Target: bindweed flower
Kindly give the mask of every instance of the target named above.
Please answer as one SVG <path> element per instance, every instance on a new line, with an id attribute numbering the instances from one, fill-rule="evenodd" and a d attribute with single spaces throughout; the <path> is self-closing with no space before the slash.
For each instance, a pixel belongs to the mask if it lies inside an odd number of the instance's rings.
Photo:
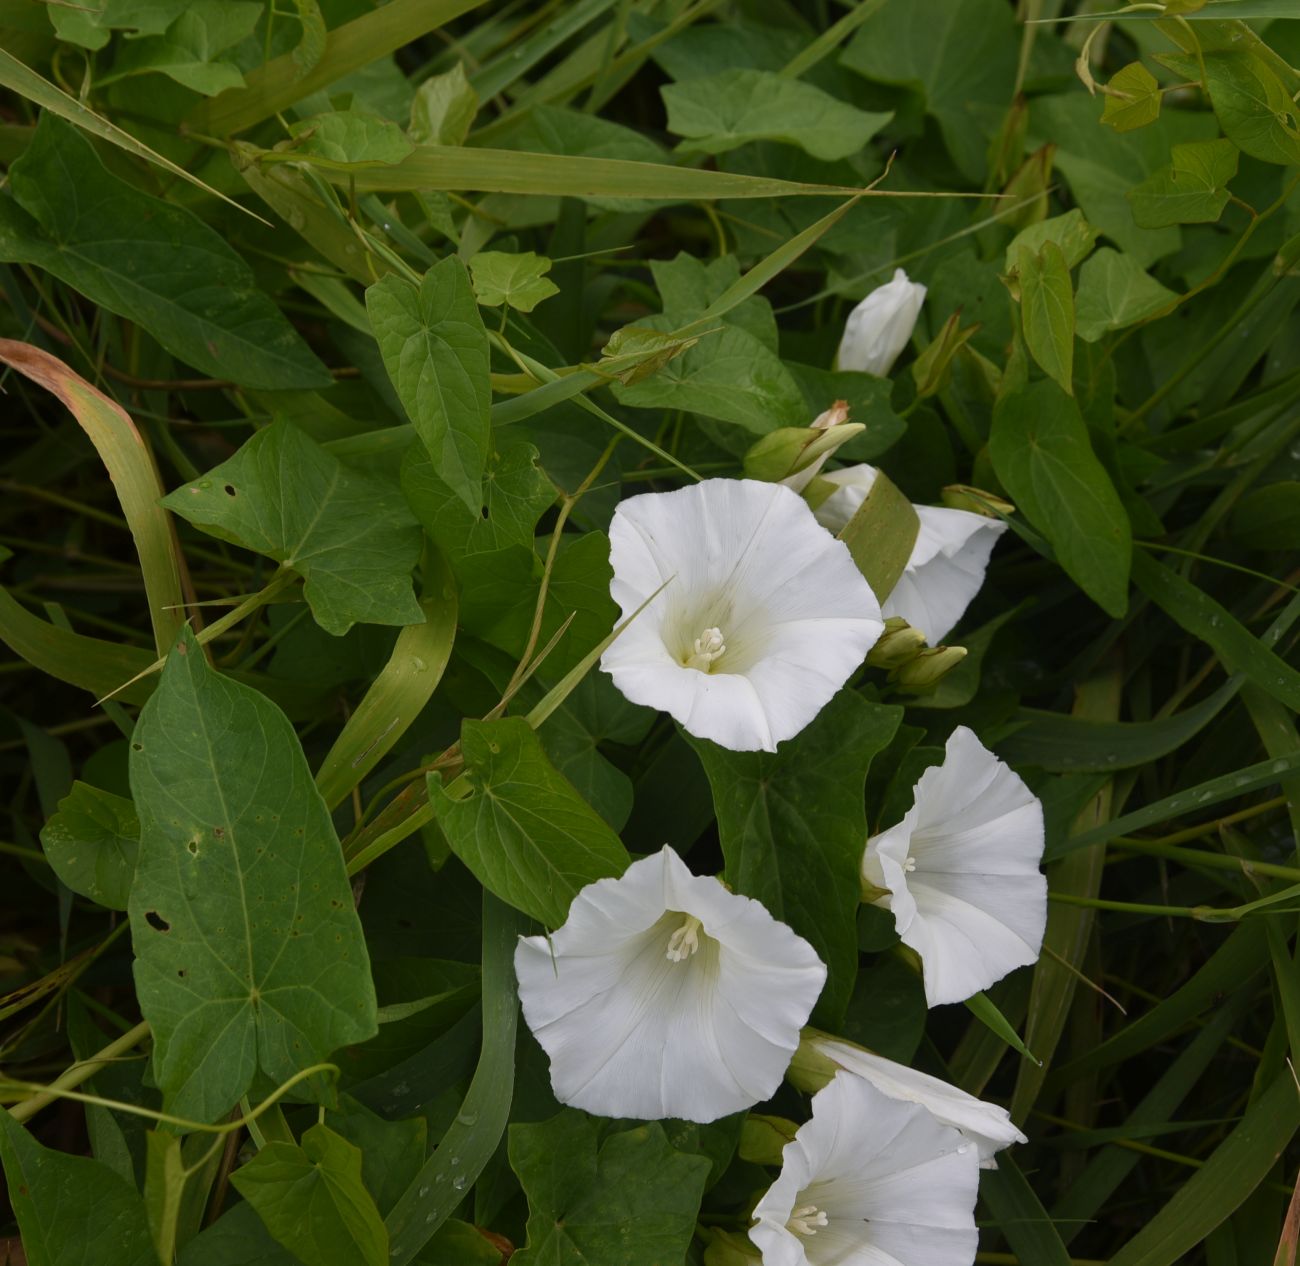
<path id="1" fill-rule="evenodd" d="M 898 268 L 890 282 L 873 290 L 850 312 L 838 351 L 837 366 L 841 371 L 862 371 L 885 378 L 911 338 L 927 291 L 924 285 L 911 282 L 903 269 Z"/>
<path id="2" fill-rule="evenodd" d="M 550 1059 L 551 1083 L 557 1100 L 602 1116 L 647 1119 L 677 1118 L 706 1123 L 770 1097 L 778 1087 L 825 981 L 826 969 L 809 944 L 771 916 L 758 901 L 732 893 L 715 877 L 694 876 L 670 846 L 632 864 L 619 879 L 602 879 L 582 889 L 572 903 L 566 923 L 551 936 L 521 938 L 514 958 L 525 1020 Z"/>
<path id="3" fill-rule="evenodd" d="M 885 616 L 899 616 L 921 631 L 932 645 L 938 644 L 956 624 L 982 586 L 992 549 L 1007 526 L 1003 522 L 963 510 L 917 505 L 919 531 L 906 567 L 882 608 Z M 876 469 L 863 463 L 819 475 L 839 487 L 815 508 L 816 520 L 832 533 L 840 533 L 866 499 L 875 480 Z"/>
<path id="4" fill-rule="evenodd" d="M 619 503 L 610 530 L 613 598 L 626 618 L 662 589 L 605 652 L 600 664 L 627 699 L 668 712 L 689 732 L 733 750 L 775 750 L 778 743 L 801 732 L 861 664 L 884 627 L 879 605 L 844 545 L 823 532 L 805 503 L 785 486 L 748 480 L 713 479 L 675 491 L 634 496 Z"/>
<path id="5" fill-rule="evenodd" d="M 864 1078 L 890 1098 L 919 1104 L 945 1125 L 952 1126 L 976 1146 L 982 1168 L 996 1168 L 994 1154 L 1013 1144 L 1027 1141 L 1003 1107 L 982 1101 L 940 1079 L 883 1057 L 847 1041 L 808 1028 L 805 1032 L 787 1075 L 792 1084 L 808 1093 L 824 1087 L 840 1071 Z"/>
<path id="6" fill-rule="evenodd" d="M 755 1207 L 750 1239 L 761 1249 L 763 1266 L 972 1266 L 979 1239 L 973 1216 L 979 1169 L 976 1147 L 914 1103 L 888 1097 L 864 1079 L 842 1072 L 812 1098 L 812 1117 L 784 1149 L 781 1175 Z"/>
<path id="7" fill-rule="evenodd" d="M 1042 806 L 1013 771 L 986 749 L 970 729 L 960 725 L 948 739 L 943 763 L 925 770 L 914 788 L 914 804 L 901 821 L 868 841 L 862 864 L 863 884 L 886 892 L 874 902 L 891 910 L 901 938 L 920 958 L 929 1006 L 962 1001 L 985 989 L 1017 967 L 1034 963 L 1039 956 L 1046 920 L 1046 882 L 1038 868 L 1044 846 Z"/>

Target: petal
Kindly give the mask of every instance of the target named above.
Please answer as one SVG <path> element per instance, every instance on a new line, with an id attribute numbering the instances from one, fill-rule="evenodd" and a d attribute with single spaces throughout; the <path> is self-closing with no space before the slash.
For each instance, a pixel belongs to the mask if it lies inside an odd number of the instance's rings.
<path id="1" fill-rule="evenodd" d="M 850 313 L 838 351 L 837 362 L 839 369 L 863 371 L 879 376 L 888 375 L 895 361 L 909 341 L 926 294 L 926 286 L 910 282 L 905 271 L 897 268 L 891 281 L 869 293 Z"/>
<path id="2" fill-rule="evenodd" d="M 911 852 L 911 844 L 917 817 L 917 810 L 914 806 L 897 825 L 868 840 L 863 858 L 862 871 L 864 880 L 874 887 L 887 889 L 889 894 L 875 903 L 890 910 L 894 914 L 896 927 L 900 933 L 910 925 L 916 914 L 916 906 L 909 890 L 906 862 Z"/>
<path id="3" fill-rule="evenodd" d="M 552 1083 L 557 1099 L 600 1115 L 649 1119 L 675 1117 L 705 1123 L 771 1096 L 778 1086 L 825 980 L 825 969 L 810 946 L 752 899 L 732 894 L 716 878 L 694 876 L 669 847 L 631 865 L 620 879 L 598 881 L 577 894 L 565 925 L 550 938 L 521 938 L 515 961 L 525 1019 L 550 1058 Z M 701 920 L 703 934 L 698 952 L 678 963 L 666 958 L 668 940 L 687 914 Z"/>
<path id="4" fill-rule="evenodd" d="M 920 1104 L 941 1122 L 955 1128 L 977 1145 L 981 1160 L 990 1160 L 995 1153 L 1012 1144 L 1027 1141 L 1004 1108 L 979 1100 L 947 1082 L 847 1043 L 828 1038 L 817 1038 L 814 1043 L 818 1051 L 849 1072 L 865 1078 L 887 1096 Z"/>
<path id="5" fill-rule="evenodd" d="M 924 633 L 931 645 L 938 645 L 960 619 L 982 585 L 993 546 L 1006 527 L 1003 522 L 961 510 L 915 505 L 919 522 L 918 535 L 903 576 L 883 604 L 886 616 L 899 616 Z"/>
<path id="6" fill-rule="evenodd" d="M 906 929 L 899 932 L 903 942 L 915 950 L 921 958 L 928 1006 L 962 1001 L 983 990 L 1018 967 L 1032 965 L 1039 956 L 1046 915 L 1046 882 L 1042 875 L 988 879 L 971 876 L 917 875 L 913 873 L 909 890 L 916 902 L 916 915 Z"/>

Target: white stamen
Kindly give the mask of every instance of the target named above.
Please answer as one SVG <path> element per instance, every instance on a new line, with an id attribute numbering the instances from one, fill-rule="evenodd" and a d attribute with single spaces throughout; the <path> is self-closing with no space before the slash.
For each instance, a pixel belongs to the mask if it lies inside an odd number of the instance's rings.
<path id="1" fill-rule="evenodd" d="M 687 915 L 680 926 L 674 931 L 667 944 L 666 956 L 669 961 L 681 962 L 697 952 L 699 945 L 699 935 L 702 925 L 700 919 Z"/>
<path id="2" fill-rule="evenodd" d="M 727 648 L 721 630 L 716 627 L 705 628 L 701 635 L 694 640 L 692 653 L 684 659 L 684 666 L 703 671 L 711 671 L 711 665 L 725 653 Z"/>
<path id="3" fill-rule="evenodd" d="M 915 871 L 917 863 L 915 857 L 908 856 L 904 862 L 903 867 L 904 873 L 911 873 Z"/>
<path id="4" fill-rule="evenodd" d="M 817 1229 L 827 1227 L 828 1221 L 826 1213 L 820 1210 L 814 1205 L 809 1204 L 794 1209 L 787 1223 L 787 1228 L 798 1235 L 807 1237 L 815 1235 Z"/>

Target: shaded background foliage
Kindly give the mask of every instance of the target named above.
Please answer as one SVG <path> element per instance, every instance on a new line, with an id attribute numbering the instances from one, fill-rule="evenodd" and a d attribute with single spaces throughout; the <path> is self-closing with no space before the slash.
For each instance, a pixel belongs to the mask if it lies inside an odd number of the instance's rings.
<path id="1" fill-rule="evenodd" d="M 232 763 L 278 705 L 299 736 L 269 762 L 300 812 L 314 772 L 350 868 L 356 919 L 328 829 L 288 881 L 316 883 L 340 937 L 364 944 L 375 986 L 342 989 L 364 1017 L 353 1036 L 309 1002 L 278 1058 L 217 1085 L 182 1041 L 149 1073 L 139 1058 L 106 1064 L 81 1090 L 211 1121 L 330 1056 L 347 1092 L 317 1121 L 311 1081 L 230 1141 L 176 1137 L 94 1104 L 54 1103 L 34 1123 L 53 1160 L 3 1118 L 5 1169 L 34 1177 L 16 1203 L 33 1262 L 138 1262 L 335 1261 L 497 1262 L 510 1244 L 520 1262 L 700 1260 L 694 1219 L 735 1228 L 764 1175 L 737 1147 L 740 1125 L 602 1123 L 555 1111 L 539 1050 L 516 1024 L 508 950 L 529 917 L 556 924 L 576 886 L 668 841 L 764 901 L 817 945 L 833 969 L 819 1023 L 1009 1105 L 1031 1138 L 982 1183 L 984 1261 L 1271 1263 L 1294 1180 L 1300 997 L 1296 925 L 1299 676 L 1293 662 L 1300 510 L 1298 204 L 1300 7 L 1288 0 L 1209 0 L 1099 24 L 1109 5 L 995 0 L 555 2 L 296 0 L 295 5 L 112 0 L 78 9 L 8 0 L 0 5 L 2 334 L 64 364 L 3 344 L 6 374 L 0 687 L 6 803 L 0 1060 L 10 1080 L 43 1084 L 132 1028 L 164 981 L 133 983 L 125 909 L 138 947 L 171 934 L 169 883 L 139 832 L 160 802 L 130 804 L 131 743 L 150 757 L 167 709 L 189 717 L 216 693 L 257 721 L 223 739 Z M 808 420 L 840 396 L 867 430 L 840 456 L 875 461 L 916 502 L 960 481 L 1008 496 L 1020 513 L 956 639 L 970 654 L 931 694 L 904 695 L 870 672 L 776 759 L 694 745 L 591 673 L 556 708 L 546 695 L 610 630 L 606 526 L 618 498 L 701 474 L 737 475 L 755 438 Z M 1053 904 L 1043 961 L 996 986 L 982 1014 L 925 1004 L 880 912 L 859 909 L 846 860 L 863 829 L 896 821 L 954 723 L 971 724 L 1044 798 Z M 829 369 L 849 306 L 901 264 L 930 287 L 914 361 L 888 382 Z M 198 809 L 222 780 L 161 735 L 161 784 L 186 786 L 173 841 L 201 867 L 211 825 Z M 422 777 L 427 769 L 513 783 L 536 818 L 511 837 Z M 155 656 L 179 635 L 182 602 L 232 686 L 194 657 L 187 704 L 175 659 L 138 729 Z M 130 425 L 156 461 L 182 547 L 174 554 Z M 746 811 L 757 783 L 780 789 L 767 816 Z M 259 942 L 297 939 L 268 913 Z M 527 870 L 545 856 L 565 858 L 559 877 Z M 558 638 L 536 675 L 516 666 Z M 888 196 L 845 198 L 879 177 Z M 776 1110 L 807 1115 L 790 1089 Z"/>

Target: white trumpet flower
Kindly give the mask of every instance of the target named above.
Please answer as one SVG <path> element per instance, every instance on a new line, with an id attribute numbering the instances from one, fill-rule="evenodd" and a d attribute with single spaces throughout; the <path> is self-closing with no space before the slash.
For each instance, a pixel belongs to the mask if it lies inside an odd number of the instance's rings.
<path id="1" fill-rule="evenodd" d="M 842 1072 L 812 1098 L 812 1117 L 784 1148 L 781 1175 L 756 1205 L 749 1237 L 761 1251 L 763 1266 L 972 1266 L 979 1240 L 973 1214 L 978 1184 L 977 1148 L 916 1104 L 887 1097 L 867 1081 Z"/>
<path id="2" fill-rule="evenodd" d="M 610 530 L 613 598 L 626 618 L 657 594 L 604 653 L 600 664 L 627 699 L 668 712 L 689 732 L 733 750 L 775 750 L 777 744 L 804 729 L 858 667 L 884 629 L 878 602 L 843 544 L 826 535 L 800 497 L 781 485 L 748 480 L 711 479 L 676 491 L 638 495 L 619 503 Z"/>
<path id="3" fill-rule="evenodd" d="M 982 586 L 992 549 L 1006 528 L 1005 522 L 967 511 L 942 507 L 914 505 L 919 521 L 917 538 L 902 575 L 881 608 L 886 618 L 897 615 L 925 634 L 931 645 L 938 645 L 959 620 Z M 841 532 L 868 496 L 877 474 L 871 465 L 858 464 L 819 475 L 838 488 L 813 511 L 819 523 L 833 534 Z"/>
<path id="4" fill-rule="evenodd" d="M 558 1100 L 602 1116 L 647 1119 L 677 1118 L 706 1123 L 771 1097 L 780 1083 L 825 980 L 826 969 L 811 946 L 752 899 L 732 893 L 714 876 L 695 876 L 669 846 L 660 853 L 633 863 L 619 879 L 602 879 L 583 888 L 572 903 L 566 923 L 551 936 L 521 938 L 514 959 L 524 1017 L 550 1059 L 551 1083 Z"/>
<path id="5" fill-rule="evenodd" d="M 802 1088 L 812 1089 L 837 1070 L 863 1077 L 889 1098 L 917 1103 L 943 1124 L 953 1127 L 976 1146 L 982 1168 L 996 1168 L 994 1154 L 1013 1144 L 1027 1142 L 1025 1135 L 1014 1125 L 1006 1109 L 979 1099 L 941 1079 L 876 1054 L 854 1044 L 810 1029 L 806 1030 L 789 1077 Z M 801 1068 L 799 1077 L 794 1072 L 802 1063 L 818 1064 L 816 1071 Z"/>
<path id="6" fill-rule="evenodd" d="M 925 770 L 914 789 L 914 803 L 901 822 L 867 841 L 862 868 L 864 883 L 885 893 L 874 902 L 891 910 L 902 941 L 916 951 L 921 960 L 928 1005 L 963 1001 L 986 988 L 1017 967 L 1034 963 L 1039 955 L 1046 922 L 1047 884 L 1038 868 L 1045 844 L 1042 805 L 1013 771 L 986 749 L 967 727 L 958 727 L 948 740 L 943 763 Z"/>
<path id="7" fill-rule="evenodd" d="M 914 330 L 928 289 L 923 285 L 911 282 L 903 269 L 897 268 L 890 282 L 873 290 L 850 312 L 838 351 L 837 362 L 839 370 L 864 371 L 879 377 L 887 377 L 898 357 L 906 347 Z"/>

